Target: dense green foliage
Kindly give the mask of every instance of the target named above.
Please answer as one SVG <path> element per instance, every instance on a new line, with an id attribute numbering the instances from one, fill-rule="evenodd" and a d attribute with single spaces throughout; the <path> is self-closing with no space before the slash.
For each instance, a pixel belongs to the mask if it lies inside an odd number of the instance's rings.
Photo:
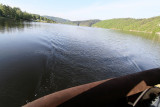
<path id="1" fill-rule="evenodd" d="M 52 23 L 55 22 L 51 20 L 44 17 L 39 16 L 41 15 L 26 13 L 28 12 L 22 12 L 21 9 L 16 7 L 12 8 L 12 7 L 1 4 L 0 5 L 0 17 L 12 18 L 13 19 L 18 20 L 22 20 L 35 21 L 48 22 Z"/>
<path id="2" fill-rule="evenodd" d="M 100 21 L 101 20 L 94 19 L 96 20 L 90 20 L 78 21 L 73 21 L 74 24 L 80 26 L 87 26 L 91 27 L 92 25 Z"/>
<path id="3" fill-rule="evenodd" d="M 145 19 L 137 19 L 127 18 L 113 19 L 101 21 L 93 25 L 93 27 L 97 27 L 111 29 L 117 29 L 127 31 L 145 32 L 148 33 L 155 33 L 160 32 L 160 16 L 157 17 L 156 17 Z"/>

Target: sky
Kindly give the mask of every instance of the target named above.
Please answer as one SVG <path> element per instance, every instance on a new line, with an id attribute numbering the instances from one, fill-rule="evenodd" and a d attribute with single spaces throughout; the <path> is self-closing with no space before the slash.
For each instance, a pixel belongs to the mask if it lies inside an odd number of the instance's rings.
<path id="1" fill-rule="evenodd" d="M 22 9 L 20 10 L 26 11 L 30 13 L 34 13 L 36 14 L 53 16 L 68 19 L 73 21 L 78 20 L 101 19 L 99 20 L 102 20 L 116 18 L 147 18 L 156 16 L 160 16 L 160 0 L 0 0 L 0 3 L 11 6 L 12 7 L 18 7 Z"/>

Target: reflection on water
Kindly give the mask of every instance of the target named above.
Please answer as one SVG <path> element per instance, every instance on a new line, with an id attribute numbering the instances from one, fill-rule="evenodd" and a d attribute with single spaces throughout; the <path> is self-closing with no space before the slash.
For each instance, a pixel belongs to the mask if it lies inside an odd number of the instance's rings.
<path id="1" fill-rule="evenodd" d="M 28 102 L 45 95 L 50 93 L 74 86 L 91 82 L 124 75 L 158 67 L 160 66 L 160 43 L 156 41 L 157 37 L 146 39 L 147 35 L 143 37 L 138 34 L 132 34 L 116 32 L 112 30 L 102 29 L 96 28 L 82 27 L 66 25 L 54 24 L 38 23 L 20 22 L 6 21 L 2 21 L 0 31 L 0 106 L 5 106 L 9 107 L 16 106 L 20 106 Z"/>
<path id="2" fill-rule="evenodd" d="M 156 42 L 160 42 L 160 35 L 156 34 L 145 33 L 141 32 L 137 32 L 125 31 L 115 31 L 118 32 L 122 33 L 126 35 L 126 34 L 130 34 L 135 36 L 138 37 L 148 39 L 154 42 L 155 43 Z"/>
<path id="3" fill-rule="evenodd" d="M 13 32 L 17 29 L 18 30 L 23 30 L 25 26 L 26 27 L 30 27 L 32 25 L 28 22 L 19 21 L 13 20 L 12 20 L 4 18 L 1 18 L 0 16 L 0 32 L 2 33 L 9 32 Z"/>

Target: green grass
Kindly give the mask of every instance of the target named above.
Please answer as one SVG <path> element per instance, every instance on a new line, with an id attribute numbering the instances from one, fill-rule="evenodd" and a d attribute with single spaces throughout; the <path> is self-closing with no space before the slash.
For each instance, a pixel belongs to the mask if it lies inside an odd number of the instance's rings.
<path id="1" fill-rule="evenodd" d="M 101 21 L 93 25 L 93 27 L 97 27 L 109 29 L 115 29 L 127 31 L 143 32 L 148 33 L 156 33 L 160 32 L 160 16 L 157 17 L 156 17 L 145 19 L 141 19 L 125 18 L 113 19 Z"/>

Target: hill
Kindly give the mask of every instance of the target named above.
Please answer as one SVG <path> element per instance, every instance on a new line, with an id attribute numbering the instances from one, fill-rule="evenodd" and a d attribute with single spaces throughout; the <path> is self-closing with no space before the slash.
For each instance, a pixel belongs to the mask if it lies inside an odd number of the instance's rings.
<path id="1" fill-rule="evenodd" d="M 42 16 L 45 17 L 58 23 L 64 24 L 68 24 L 80 26 L 89 26 L 90 27 L 94 24 L 100 21 L 101 20 L 94 19 L 96 20 L 91 20 L 77 21 L 73 21 L 61 18 L 57 17 L 49 16 Z"/>
<path id="2" fill-rule="evenodd" d="M 91 20 L 79 21 L 72 21 L 75 25 L 80 26 L 89 26 L 90 27 L 94 24 L 100 21 L 101 20 L 96 19 L 95 20 Z"/>
<path id="3" fill-rule="evenodd" d="M 97 27 L 111 29 L 115 29 L 127 31 L 143 32 L 148 33 L 158 33 L 156 34 L 160 33 L 160 16 L 156 17 L 154 17 L 146 19 L 141 19 L 125 18 L 113 19 L 101 21 L 93 25 L 93 27 Z"/>
<path id="4" fill-rule="evenodd" d="M 73 24 L 72 21 L 65 19 L 57 17 L 49 16 L 45 16 L 47 15 L 43 16 L 44 17 L 45 17 L 58 23 L 67 24 Z"/>

